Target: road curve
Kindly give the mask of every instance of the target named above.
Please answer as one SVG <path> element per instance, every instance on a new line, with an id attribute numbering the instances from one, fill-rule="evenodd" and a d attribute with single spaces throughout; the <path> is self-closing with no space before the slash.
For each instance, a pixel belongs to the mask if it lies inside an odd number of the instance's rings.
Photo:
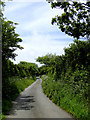
<path id="1" fill-rule="evenodd" d="M 13 105 L 11 111 L 8 113 L 10 114 L 5 117 L 9 119 L 8 120 L 10 119 L 8 118 L 72 118 L 72 120 L 73 120 L 72 116 L 57 106 L 48 99 L 42 91 L 41 82 L 43 80 L 39 79 L 38 80 L 27 88 L 19 95 L 15 101 L 13 101 Z"/>

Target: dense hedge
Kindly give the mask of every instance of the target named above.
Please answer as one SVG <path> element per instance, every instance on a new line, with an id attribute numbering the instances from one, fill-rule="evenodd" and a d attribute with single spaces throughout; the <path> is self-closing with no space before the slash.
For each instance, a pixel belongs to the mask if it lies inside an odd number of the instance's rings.
<path id="1" fill-rule="evenodd" d="M 48 75 L 48 77 L 43 76 L 42 79 L 43 80 L 42 83 L 42 87 L 45 94 L 56 104 L 67 111 L 68 112 L 75 116 L 78 120 L 87 120 L 88 118 L 88 84 L 86 82 L 89 77 L 88 78 L 89 74 L 86 70 L 86 74 L 83 70 L 81 71 L 76 70 L 73 74 L 72 72 L 72 76 L 70 76 L 66 74 L 64 80 L 56 81 L 55 81 L 51 75 Z"/>
<path id="2" fill-rule="evenodd" d="M 88 109 L 89 95 L 88 91 L 89 81 L 90 74 L 89 76 L 90 70 L 90 41 L 83 41 L 75 40 L 74 43 L 70 44 L 70 46 L 69 47 L 64 49 L 65 53 L 64 55 L 60 56 L 58 56 L 50 54 L 42 57 L 38 57 L 37 61 L 44 64 L 44 66 L 40 68 L 39 69 L 42 74 L 45 74 L 49 77 L 44 77 L 47 79 L 42 78 L 43 80 L 42 85 L 44 93 L 55 103 L 64 109 L 71 113 L 77 118 L 81 120 L 85 120 L 89 119 L 88 114 L 89 110 Z M 50 69 L 47 69 L 48 68 Z M 43 70 L 45 71 L 42 71 Z"/>
<path id="3" fill-rule="evenodd" d="M 3 104 L 2 108 L 3 114 L 6 114 L 9 110 L 11 106 L 11 101 L 17 97 L 17 95 L 19 95 L 21 91 L 22 91 L 27 87 L 33 82 L 36 80 L 36 76 L 38 75 L 38 67 L 37 65 L 33 63 L 21 62 L 19 64 L 15 64 L 9 60 L 7 59 L 6 58 L 3 62 L 2 77 L 2 106 Z"/>

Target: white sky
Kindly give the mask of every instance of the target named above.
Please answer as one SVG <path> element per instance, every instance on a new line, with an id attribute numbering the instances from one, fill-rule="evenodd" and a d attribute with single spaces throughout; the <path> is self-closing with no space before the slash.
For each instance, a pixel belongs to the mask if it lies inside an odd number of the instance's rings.
<path id="1" fill-rule="evenodd" d="M 17 49 L 15 53 L 19 54 L 18 55 L 16 58 L 16 62 L 15 60 L 14 63 L 18 63 L 21 61 L 31 62 L 36 63 L 36 58 L 38 58 L 38 56 L 43 56 L 47 54 L 48 53 L 50 53 L 58 55 L 62 55 L 64 52 L 63 48 L 68 47 L 68 46 L 74 39 L 67 35 L 66 35 L 60 31 L 60 29 L 55 25 L 51 25 L 52 16 L 53 17 L 55 17 L 55 15 L 63 13 L 61 11 L 61 10 L 52 9 L 49 3 L 45 0 L 41 1 L 43 0 L 36 0 L 33 2 L 29 0 L 24 0 L 29 2 L 20 2 L 19 1 L 17 2 L 6 2 L 6 6 L 4 12 L 5 18 L 6 16 L 8 20 L 13 20 L 11 21 L 19 23 L 19 25 L 17 25 L 16 32 L 19 34 L 23 41 L 23 42 L 19 44 L 25 48 L 22 50 Z"/>

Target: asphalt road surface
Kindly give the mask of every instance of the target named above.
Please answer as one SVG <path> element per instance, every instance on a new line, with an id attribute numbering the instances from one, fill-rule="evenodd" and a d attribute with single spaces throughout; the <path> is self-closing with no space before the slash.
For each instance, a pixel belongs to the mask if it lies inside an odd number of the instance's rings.
<path id="1" fill-rule="evenodd" d="M 61 109 L 61 108 L 57 106 L 48 99 L 42 91 L 41 83 L 42 81 L 43 80 L 39 79 L 38 80 L 23 91 L 18 97 L 14 102 L 13 100 L 13 105 L 11 111 L 8 113 L 10 114 L 5 117 L 9 119 L 10 118 L 69 118 L 69 119 L 73 117 L 65 111 Z"/>

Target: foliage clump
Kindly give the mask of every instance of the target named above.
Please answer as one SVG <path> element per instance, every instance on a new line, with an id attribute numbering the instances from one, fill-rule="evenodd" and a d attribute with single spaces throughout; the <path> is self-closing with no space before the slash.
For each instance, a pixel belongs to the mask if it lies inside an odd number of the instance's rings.
<path id="1" fill-rule="evenodd" d="M 51 2 L 51 7 L 54 8 L 62 9 L 64 12 L 60 15 L 58 15 L 53 18 L 52 19 L 52 24 L 56 24 L 62 32 L 64 32 L 69 35 L 75 38 L 79 39 L 81 37 L 87 37 L 85 38 L 90 39 L 90 26 L 89 28 L 90 24 L 90 20 L 89 15 L 90 9 L 89 11 L 90 7 L 90 2 L 83 3 L 83 0 L 82 2 L 72 1 L 60 2 L 56 1 L 58 2 Z"/>
<path id="2" fill-rule="evenodd" d="M 88 118 L 88 107 L 89 97 L 88 88 L 89 82 L 90 64 L 90 42 L 88 41 L 83 41 L 75 40 L 74 43 L 70 44 L 70 46 L 69 47 L 64 49 L 65 53 L 64 55 L 60 56 L 58 56 L 50 54 L 42 57 L 38 57 L 36 60 L 45 65 L 40 68 L 39 67 L 40 73 L 44 75 L 42 78 L 43 80 L 42 85 L 44 93 L 55 103 L 72 114 L 78 119 L 81 120 L 87 120 Z M 42 70 L 43 67 L 44 73 Z M 45 76 L 44 74 L 46 74 L 46 78 Z M 46 69 L 46 73 L 45 71 Z"/>

